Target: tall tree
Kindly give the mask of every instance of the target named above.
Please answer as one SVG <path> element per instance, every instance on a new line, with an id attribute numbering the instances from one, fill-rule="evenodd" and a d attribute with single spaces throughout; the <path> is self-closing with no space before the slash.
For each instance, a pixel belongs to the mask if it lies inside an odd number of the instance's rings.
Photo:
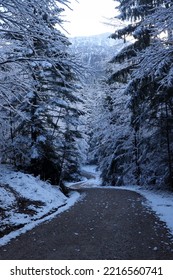
<path id="1" fill-rule="evenodd" d="M 79 135 L 77 124 L 77 120 L 81 112 L 77 107 L 77 104 L 80 100 L 76 93 L 76 68 L 74 60 L 68 53 L 67 49 L 69 44 L 68 40 L 57 28 L 57 24 L 61 24 L 60 14 L 62 9 L 58 7 L 58 3 L 64 4 L 68 4 L 68 1 L 51 1 L 25 0 L 23 1 L 14 0 L 10 1 L 0 1 L 1 9 L 1 20 L 0 27 L 1 37 L 8 47 L 9 51 L 5 51 L 1 61 L 2 83 L 8 90 L 8 97 L 2 89 L 1 96 L 3 106 L 3 110 L 6 110 L 6 117 L 9 121 L 9 132 L 7 136 L 8 143 L 4 151 L 5 157 L 13 161 L 18 167 L 31 171 L 36 175 L 40 174 L 42 178 L 49 179 L 55 183 L 59 183 L 61 180 L 64 157 L 64 151 L 67 145 L 67 139 L 66 135 L 72 133 L 74 143 Z M 12 66 L 15 70 L 14 74 L 9 77 L 9 70 Z M 73 163 L 77 171 L 78 162 L 77 157 Z M 69 129 L 71 122 L 75 122 L 75 127 Z M 70 166 L 71 159 L 70 156 L 66 158 Z"/>
<path id="2" fill-rule="evenodd" d="M 118 1 L 120 4 L 118 8 L 120 12 L 119 18 L 123 20 L 131 20 L 131 23 L 126 27 L 115 32 L 111 37 L 116 38 L 125 37 L 129 35 L 133 36 L 135 41 L 127 46 L 117 55 L 113 58 L 112 62 L 117 63 L 123 63 L 120 70 L 114 71 L 109 80 L 111 83 L 122 82 L 127 85 L 124 93 L 131 96 L 129 107 L 131 111 L 131 126 L 134 133 L 134 145 L 133 152 L 136 165 L 136 182 L 139 183 L 173 185 L 172 176 L 172 97 L 170 93 L 172 90 L 172 33 L 172 1 L 132 1 Z"/>
<path id="3" fill-rule="evenodd" d="M 172 46 L 172 10 L 173 12 L 172 1 L 165 1 L 165 5 L 162 5 L 155 10 L 151 17 L 148 16 L 143 23 L 152 26 L 151 32 L 153 37 L 153 39 L 149 47 L 144 51 L 138 55 L 138 67 L 133 73 L 133 79 L 126 90 L 130 91 L 134 91 L 138 92 L 138 98 L 142 99 L 143 104 L 145 104 L 145 110 L 140 116 L 144 115 L 143 119 L 148 120 L 144 125 L 150 130 L 155 131 L 152 136 L 148 137 L 144 136 L 145 142 L 150 143 L 150 152 L 152 150 L 157 154 L 157 158 L 155 157 L 155 162 L 153 165 L 153 156 L 149 157 L 153 167 L 156 182 L 163 184 L 169 185 L 173 187 L 173 161 L 172 157 L 173 141 L 172 128 L 173 130 L 172 101 L 172 94 L 171 94 L 173 86 L 172 81 L 172 55 L 173 51 Z M 157 146 L 161 148 L 159 154 L 156 148 Z M 157 142 L 155 141 L 157 136 Z"/>

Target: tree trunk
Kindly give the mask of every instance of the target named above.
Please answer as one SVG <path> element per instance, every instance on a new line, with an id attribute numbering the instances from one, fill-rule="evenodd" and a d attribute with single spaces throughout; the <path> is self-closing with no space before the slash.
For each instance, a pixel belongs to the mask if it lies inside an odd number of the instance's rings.
<path id="1" fill-rule="evenodd" d="M 173 189 L 173 179 L 172 174 L 173 176 L 172 167 L 172 158 L 171 154 L 170 139 L 170 133 L 169 118 L 168 107 L 167 103 L 165 107 L 166 115 L 166 136 L 167 146 L 168 160 L 169 176 L 169 180 L 171 188 Z"/>
<path id="2" fill-rule="evenodd" d="M 139 160 L 139 147 L 138 134 L 137 136 L 138 132 L 136 131 L 135 130 L 134 139 L 134 146 L 135 162 L 135 178 L 138 186 L 139 185 L 140 185 L 141 170 Z"/>

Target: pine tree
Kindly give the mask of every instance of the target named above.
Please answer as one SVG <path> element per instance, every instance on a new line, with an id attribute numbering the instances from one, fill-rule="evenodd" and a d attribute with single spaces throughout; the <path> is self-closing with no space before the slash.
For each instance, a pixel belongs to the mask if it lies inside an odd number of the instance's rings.
<path id="1" fill-rule="evenodd" d="M 119 38 L 123 36 L 125 38 L 128 34 L 133 35 L 136 40 L 134 43 L 129 45 L 120 52 L 117 56 L 113 58 L 112 62 L 123 62 L 121 69 L 113 73 L 109 80 L 111 83 L 119 81 L 127 84 L 124 94 L 131 95 L 130 108 L 132 114 L 131 121 L 131 126 L 134 133 L 134 146 L 133 150 L 134 156 L 134 162 L 136 162 L 136 182 L 142 184 L 173 185 L 172 182 L 172 96 L 171 98 L 172 85 L 172 1 L 120 1 L 119 7 L 120 13 L 119 17 L 123 20 L 132 20 L 132 24 L 123 29 L 116 32 L 111 36 L 114 38 Z M 165 39 L 163 36 L 165 31 Z"/>
<path id="2" fill-rule="evenodd" d="M 173 186 L 173 182 L 172 147 L 173 136 L 172 135 L 173 124 L 172 111 L 172 73 L 172 30 L 172 5 L 171 1 L 167 1 L 164 5 L 158 7 L 151 17 L 147 17 L 143 23 L 152 25 L 152 31 L 153 39 L 149 47 L 138 56 L 138 67 L 133 73 L 133 79 L 126 90 L 130 91 L 135 89 L 138 93 L 138 98 L 142 98 L 141 103 L 145 104 L 145 111 L 139 115 L 144 115 L 143 119 L 148 119 L 148 120 L 143 127 L 148 129 L 154 131 L 153 135 L 149 137 L 143 136 L 143 141 L 148 142 L 150 147 L 149 152 L 153 157 L 149 157 L 149 164 L 152 168 L 156 183 Z M 159 153 L 156 147 L 157 145 L 161 149 Z M 155 162 L 152 161 L 154 157 Z M 158 156 L 153 156 L 155 154 Z"/>
<path id="3" fill-rule="evenodd" d="M 8 154 L 8 159 L 12 160 L 20 168 L 28 170 L 36 175 L 40 174 L 42 178 L 49 179 L 54 183 L 59 183 L 61 180 L 62 168 L 64 159 L 62 155 L 67 145 L 67 137 L 64 135 L 72 133 L 72 130 L 68 129 L 70 120 L 66 117 L 70 115 L 71 122 L 75 120 L 76 124 L 81 111 L 77 109 L 77 104 L 80 100 L 76 93 L 75 78 L 76 67 L 73 59 L 68 53 L 67 49 L 69 44 L 68 40 L 61 32 L 57 30 L 56 25 L 61 23 L 60 14 L 62 9 L 58 7 L 56 1 L 41 1 L 28 0 L 20 2 L 16 1 L 8 1 L 8 4 L 1 0 L 2 10 L 1 30 L 2 37 L 10 47 L 9 53 L 5 52 L 1 62 L 2 67 L 4 65 L 20 69 L 17 82 L 11 77 L 10 83 L 15 83 L 13 92 L 6 81 L 6 75 L 2 81 L 7 86 L 9 94 L 8 100 L 4 96 L 4 92 L 1 93 L 1 99 L 7 101 L 10 105 L 11 124 L 9 123 L 9 141 L 7 147 L 3 152 Z M 70 156 L 66 158 L 68 165 L 75 165 L 77 171 L 78 161 L 77 156 L 72 164 Z M 74 143 L 79 135 L 78 128 L 76 128 L 76 138 L 73 136 Z M 68 1 L 57 1 L 67 5 Z M 11 157 L 9 150 L 12 151 L 14 158 Z M 3 75 L 9 73 L 3 71 Z M 69 166 L 66 171 L 70 170 Z"/>

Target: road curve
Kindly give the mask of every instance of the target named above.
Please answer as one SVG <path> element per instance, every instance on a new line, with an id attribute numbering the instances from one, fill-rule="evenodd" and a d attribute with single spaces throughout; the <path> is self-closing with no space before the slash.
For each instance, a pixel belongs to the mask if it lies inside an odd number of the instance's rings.
<path id="1" fill-rule="evenodd" d="M 30 231 L 13 240 L 7 245 L 0 247 L 0 259 L 3 260 L 60 260 L 110 260 L 114 259 L 123 260 L 128 260 L 173 259 L 173 240 L 166 226 L 152 211 L 145 206 L 145 198 L 134 192 L 125 190 L 109 189 L 87 189 L 80 191 L 86 195 L 83 200 L 77 203 L 71 208 L 50 221 L 42 224 Z"/>

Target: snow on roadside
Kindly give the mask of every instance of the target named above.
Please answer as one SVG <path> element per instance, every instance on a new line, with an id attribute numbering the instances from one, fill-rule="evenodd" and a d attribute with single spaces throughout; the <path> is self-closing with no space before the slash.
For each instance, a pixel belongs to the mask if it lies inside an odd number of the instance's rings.
<path id="1" fill-rule="evenodd" d="M 61 192 L 58 186 L 53 186 L 48 183 L 41 180 L 38 177 L 36 178 L 31 175 L 20 172 L 16 172 L 9 167 L 5 165 L 0 165 L 0 222 L 1 236 L 10 228 L 9 232 L 14 229 L 16 231 L 10 233 L 6 236 L 0 238 L 0 245 L 6 244 L 10 239 L 27 230 L 41 222 L 39 221 L 44 221 L 43 216 L 46 220 L 46 216 L 54 212 L 55 213 L 51 215 L 57 215 L 61 209 L 65 210 L 72 205 L 78 200 L 80 195 L 76 192 L 73 192 L 71 196 L 68 198 Z M 20 229 L 16 228 L 20 227 Z"/>
<path id="2" fill-rule="evenodd" d="M 22 196 L 29 199 L 34 200 L 39 200 L 47 204 L 47 207 L 51 206 L 54 204 L 60 203 L 60 204 L 66 200 L 66 198 L 59 189 L 58 187 L 54 187 L 49 184 L 48 182 L 42 181 L 37 177 L 36 178 L 29 174 L 25 174 L 21 172 L 17 172 L 13 170 L 6 166 L 0 165 L 0 184 L 8 184 L 14 191 L 18 193 Z M 50 188 L 51 186 L 51 190 L 50 192 Z"/>
<path id="3" fill-rule="evenodd" d="M 64 195 L 63 195 L 58 186 L 53 186 L 46 182 L 41 181 L 39 178 L 36 178 L 31 175 L 13 171 L 11 168 L 4 165 L 0 165 L 0 211 L 4 208 L 4 213 L 0 212 L 0 228 L 3 228 L 4 224 L 9 224 L 14 226 L 23 224 L 21 228 L 11 232 L 0 239 L 0 246 L 7 244 L 12 239 L 27 231 L 32 229 L 41 223 L 51 219 L 62 212 L 68 209 L 77 201 L 83 197 L 77 192 L 71 192 L 71 196 L 68 198 Z M 160 219 L 166 223 L 172 234 L 173 234 L 173 221 L 172 217 L 173 209 L 173 194 L 169 192 L 149 190 L 141 187 L 135 186 L 111 187 L 113 186 L 101 186 L 100 173 L 96 170 L 96 166 L 83 166 L 82 171 L 89 175 L 83 181 L 76 183 L 69 183 L 68 186 L 70 186 L 74 189 L 85 188 L 108 188 L 129 190 L 137 192 L 142 195 L 147 199 L 146 205 L 152 208 L 160 218 Z M 31 210 L 34 214 L 32 215 L 25 213 L 16 212 L 16 194 L 31 201 L 36 201 L 37 203 L 32 205 L 29 205 L 27 211 Z M 38 202 L 39 200 L 42 204 L 38 207 Z M 5 218 L 1 218 L 5 213 Z"/>
<path id="4" fill-rule="evenodd" d="M 65 205 L 61 207 L 55 212 L 52 214 L 41 219 L 35 221 L 31 221 L 31 222 L 27 224 L 23 227 L 22 228 L 12 232 L 7 235 L 3 236 L 5 237 L 0 238 L 0 246 L 1 246 L 5 245 L 13 239 L 28 231 L 33 229 L 40 224 L 47 221 L 50 221 L 55 217 L 61 213 L 68 210 L 71 207 L 78 201 L 83 198 L 82 197 L 78 192 L 72 192 L 68 200 L 67 201 L 66 205 Z"/>
<path id="5" fill-rule="evenodd" d="M 83 177 L 83 180 L 78 182 L 73 183 L 67 182 L 66 181 L 66 186 L 75 189 L 81 188 L 82 186 L 84 189 L 86 185 L 87 189 L 89 187 L 96 187 L 101 186 L 102 182 L 100 175 L 100 171 L 97 170 L 97 166 L 95 165 L 85 165 L 81 167 L 81 173 Z"/>
<path id="6" fill-rule="evenodd" d="M 144 196 L 147 200 L 146 205 L 152 208 L 152 210 L 156 212 L 156 213 L 162 221 L 166 223 L 167 227 L 169 228 L 172 235 L 173 235 L 173 193 L 158 190 L 158 191 L 151 190 L 147 190 L 144 188 L 137 186 L 125 186 L 123 187 L 116 187 L 116 189 L 122 189 L 134 191 Z"/>
<path id="7" fill-rule="evenodd" d="M 105 188 L 122 189 L 127 190 L 134 191 L 140 194 L 146 198 L 146 206 L 150 207 L 159 217 L 163 222 L 165 222 L 171 233 L 173 236 L 173 193 L 167 191 L 163 191 L 159 190 L 158 191 L 145 189 L 145 187 L 133 186 L 120 186 L 116 187 L 112 186 L 101 186 L 101 182 L 100 175 L 99 171 L 97 171 L 96 166 L 83 166 L 83 170 L 92 174 L 93 178 L 86 180 L 83 181 L 82 184 L 76 183 L 70 185 L 74 190 L 76 184 L 76 188 L 77 190 L 79 185 L 81 189 L 82 188 Z"/>

